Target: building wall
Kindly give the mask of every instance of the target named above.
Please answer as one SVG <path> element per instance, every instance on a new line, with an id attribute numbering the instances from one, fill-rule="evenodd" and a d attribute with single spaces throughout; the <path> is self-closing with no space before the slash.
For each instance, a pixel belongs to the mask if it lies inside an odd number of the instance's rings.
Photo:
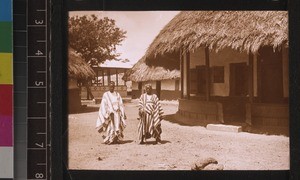
<path id="1" fill-rule="evenodd" d="M 68 109 L 69 113 L 74 113 L 80 111 L 81 105 L 80 90 L 78 86 L 77 85 L 77 79 L 70 78 L 69 80 L 68 78 Z"/>
<path id="2" fill-rule="evenodd" d="M 78 89 L 77 80 L 78 79 L 69 78 L 68 81 L 68 89 Z"/>
<path id="3" fill-rule="evenodd" d="M 224 83 L 213 83 L 211 87 L 211 95 L 216 96 L 229 96 L 230 90 L 230 82 L 229 84 L 230 78 L 230 63 L 237 63 L 248 62 L 248 55 L 245 53 L 241 53 L 228 48 L 227 48 L 223 50 L 222 50 L 217 53 L 214 51 L 210 52 L 210 67 L 215 66 L 224 66 Z"/>
<path id="4" fill-rule="evenodd" d="M 173 80 L 165 80 L 161 81 L 161 88 L 162 90 L 166 90 L 175 91 L 176 89 L 175 90 L 176 84 L 175 85 L 176 81 L 177 80 L 171 79 Z M 179 89 L 180 87 L 180 80 L 179 82 Z M 179 90 L 178 88 L 177 90 Z"/>
<path id="5" fill-rule="evenodd" d="M 216 52 L 214 51 L 209 51 L 209 57 L 210 67 L 217 66 L 224 66 L 224 83 L 211 83 L 211 91 L 210 89 L 211 96 L 229 96 L 230 90 L 230 86 L 229 82 L 230 78 L 230 63 L 241 63 L 243 62 L 248 63 L 248 54 L 246 53 L 241 53 L 237 51 L 227 48 Z M 203 48 L 199 48 L 198 50 L 193 53 L 190 53 L 190 66 L 191 70 L 197 66 L 205 65 L 205 49 Z M 185 83 L 184 86 L 186 85 Z"/>
<path id="6" fill-rule="evenodd" d="M 179 82 L 179 89 L 175 89 L 176 85 L 175 84 L 175 80 L 162 80 L 161 83 L 161 100 L 174 100 L 179 98 L 180 96 L 180 80 L 178 80 Z M 141 92 L 138 88 L 138 82 L 132 82 L 132 99 L 140 98 Z M 156 81 L 148 81 L 146 82 L 142 82 L 142 89 L 144 89 L 145 84 L 150 84 L 152 85 L 153 93 L 157 94 L 156 87 Z"/>
<path id="7" fill-rule="evenodd" d="M 288 50 L 287 48 L 283 48 L 282 54 L 283 56 L 283 94 L 284 96 L 282 97 L 289 97 L 289 63 L 288 54 Z"/>
<path id="8" fill-rule="evenodd" d="M 258 96 L 258 82 L 257 84 L 258 80 L 257 63 L 257 55 L 254 55 L 253 58 L 253 96 L 256 97 Z"/>
<path id="9" fill-rule="evenodd" d="M 132 90 L 138 90 L 138 82 L 132 82 Z"/>
<path id="10" fill-rule="evenodd" d="M 206 65 L 205 64 L 205 50 L 204 48 L 200 48 L 198 49 L 194 52 L 191 52 L 190 55 L 190 67 L 191 69 L 196 68 L 196 66 Z"/>

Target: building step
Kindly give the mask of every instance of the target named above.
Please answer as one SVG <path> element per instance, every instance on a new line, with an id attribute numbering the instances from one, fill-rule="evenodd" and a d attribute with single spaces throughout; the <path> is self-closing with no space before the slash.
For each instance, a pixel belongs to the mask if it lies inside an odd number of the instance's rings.
<path id="1" fill-rule="evenodd" d="M 208 124 L 206 127 L 207 130 L 217 131 L 232 132 L 236 133 L 241 132 L 242 132 L 242 126 L 227 125 L 221 124 Z"/>

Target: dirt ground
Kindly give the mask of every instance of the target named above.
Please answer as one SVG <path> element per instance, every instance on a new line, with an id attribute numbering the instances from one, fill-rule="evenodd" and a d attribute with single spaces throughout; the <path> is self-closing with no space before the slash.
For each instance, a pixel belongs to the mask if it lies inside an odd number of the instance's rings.
<path id="1" fill-rule="evenodd" d="M 137 127 L 138 123 L 137 116 L 137 101 L 124 103 L 127 116 L 127 126 L 124 132 L 125 137 L 122 144 L 117 144 L 107 145 L 103 144 L 102 138 L 95 128 L 96 121 L 99 105 L 88 105 L 84 113 L 72 114 L 69 115 L 69 169 L 112 170 L 190 170 L 193 163 L 200 159 L 212 157 L 224 166 L 224 170 L 289 170 L 289 138 L 282 135 L 273 135 L 257 134 L 245 132 L 235 133 L 229 132 L 211 131 L 201 126 L 186 126 L 168 121 L 162 121 L 162 144 L 153 145 L 155 139 L 149 139 L 146 145 L 139 145 L 137 142 Z M 178 108 L 178 104 L 173 102 L 162 102 L 163 108 L 166 115 L 174 114 Z"/>

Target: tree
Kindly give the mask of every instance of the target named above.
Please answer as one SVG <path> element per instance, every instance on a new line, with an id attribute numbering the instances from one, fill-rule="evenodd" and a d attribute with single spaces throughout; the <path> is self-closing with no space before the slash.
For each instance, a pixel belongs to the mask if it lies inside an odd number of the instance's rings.
<path id="1" fill-rule="evenodd" d="M 106 60 L 118 59 L 116 58 L 121 55 L 116 52 L 116 46 L 120 44 L 126 37 L 126 32 L 115 26 L 115 20 L 104 17 L 103 19 L 99 19 L 96 15 L 92 15 L 88 16 L 84 16 L 78 17 L 79 16 L 69 18 L 69 46 L 74 49 L 78 53 L 80 53 L 82 57 L 86 62 L 92 66 L 100 64 Z"/>

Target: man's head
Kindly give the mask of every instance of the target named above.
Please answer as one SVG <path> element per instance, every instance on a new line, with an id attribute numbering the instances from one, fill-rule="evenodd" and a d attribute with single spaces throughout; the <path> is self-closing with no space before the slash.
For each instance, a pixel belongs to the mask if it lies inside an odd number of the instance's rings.
<path id="1" fill-rule="evenodd" d="M 151 94 L 152 92 L 152 85 L 150 84 L 146 84 L 145 86 L 145 90 L 147 94 Z"/>
<path id="2" fill-rule="evenodd" d="M 115 86 L 115 82 L 114 81 L 110 81 L 109 86 L 109 91 L 112 92 L 114 91 Z"/>

